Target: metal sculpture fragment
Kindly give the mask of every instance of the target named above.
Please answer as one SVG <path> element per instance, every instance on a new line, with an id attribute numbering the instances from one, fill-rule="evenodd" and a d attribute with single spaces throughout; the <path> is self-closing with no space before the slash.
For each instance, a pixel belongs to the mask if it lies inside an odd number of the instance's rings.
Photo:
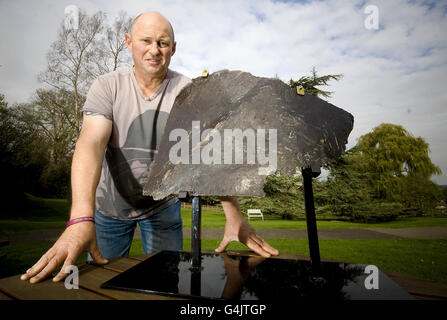
<path id="1" fill-rule="evenodd" d="M 302 168 L 327 165 L 331 160 L 342 154 L 353 126 L 353 115 L 317 97 L 308 94 L 300 95 L 279 79 L 256 77 L 247 72 L 222 70 L 205 77 L 194 78 L 192 83 L 185 87 L 177 97 L 170 113 L 157 155 L 151 165 L 148 181 L 143 190 L 143 194 L 157 199 L 162 199 L 171 194 L 176 195 L 186 192 L 193 196 L 250 196 L 261 197 L 265 195 L 263 189 L 267 176 L 276 172 L 292 175 Z"/>

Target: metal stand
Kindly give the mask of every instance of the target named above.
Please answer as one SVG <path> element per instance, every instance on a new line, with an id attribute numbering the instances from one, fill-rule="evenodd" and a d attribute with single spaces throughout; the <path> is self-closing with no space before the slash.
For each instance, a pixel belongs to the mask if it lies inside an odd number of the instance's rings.
<path id="1" fill-rule="evenodd" d="M 308 168 L 302 168 L 303 184 L 305 205 L 307 229 L 309 246 L 310 256 L 313 272 L 317 275 L 321 274 L 321 266 L 319 246 L 317 228 L 313 193 L 312 182 L 312 178 L 317 177 L 321 172 L 319 167 L 317 168 L 308 167 Z"/>
<path id="2" fill-rule="evenodd" d="M 201 254 L 201 210 L 200 197 L 195 195 L 192 200 L 192 214 L 191 237 L 191 242 L 192 264 L 192 268 L 200 270 L 201 262 L 200 256 Z"/>
<path id="3" fill-rule="evenodd" d="M 201 294 L 201 269 L 202 271 L 201 262 L 201 205 L 199 196 L 192 197 L 192 213 L 191 236 L 191 245 L 192 265 L 190 269 L 191 271 L 191 295 L 200 296 Z"/>
<path id="4" fill-rule="evenodd" d="M 320 277 L 321 273 L 321 264 L 318 237 L 314 201 L 312 183 L 312 179 L 318 176 L 321 172 L 319 167 L 315 168 L 310 167 L 306 168 L 302 168 L 303 184 L 307 228 L 310 256 L 314 280 L 317 282 L 324 282 L 324 279 Z M 194 196 L 192 199 L 192 214 L 191 237 L 191 249 L 192 261 L 190 270 L 191 272 L 191 295 L 200 296 L 201 290 L 201 212 L 200 196 Z M 182 192 L 181 198 L 186 197 Z"/>

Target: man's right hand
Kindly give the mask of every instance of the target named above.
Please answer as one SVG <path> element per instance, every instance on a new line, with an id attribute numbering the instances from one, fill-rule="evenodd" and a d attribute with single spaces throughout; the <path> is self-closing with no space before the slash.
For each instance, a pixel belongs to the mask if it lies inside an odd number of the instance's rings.
<path id="1" fill-rule="evenodd" d="M 108 260 L 104 259 L 100 253 L 97 245 L 95 227 L 93 223 L 88 221 L 74 224 L 68 227 L 63 233 L 52 247 L 42 256 L 40 260 L 25 273 L 21 276 L 21 280 L 26 280 L 30 279 L 30 283 L 36 283 L 48 277 L 63 261 L 64 263 L 61 270 L 53 279 L 54 282 L 59 281 L 68 275 L 64 271 L 69 265 L 74 265 L 77 259 L 82 252 L 86 251 L 91 254 L 94 263 L 101 264 L 107 264 Z"/>

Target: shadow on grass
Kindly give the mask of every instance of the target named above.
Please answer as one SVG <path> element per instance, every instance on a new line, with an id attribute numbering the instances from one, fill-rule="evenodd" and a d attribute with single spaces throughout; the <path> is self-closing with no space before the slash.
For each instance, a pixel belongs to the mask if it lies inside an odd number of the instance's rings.
<path id="1" fill-rule="evenodd" d="M 10 205 L 0 208 L 0 219 L 5 220 L 24 220 L 43 221 L 66 220 L 69 218 L 70 204 L 67 199 L 48 199 L 35 197 L 29 194 L 25 194 L 25 198 L 22 202 L 14 206 Z"/>

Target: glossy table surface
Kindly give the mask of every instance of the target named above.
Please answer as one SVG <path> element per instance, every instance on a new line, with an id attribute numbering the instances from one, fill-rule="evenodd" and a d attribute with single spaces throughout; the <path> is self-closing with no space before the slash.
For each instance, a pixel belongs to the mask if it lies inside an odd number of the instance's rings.
<path id="1" fill-rule="evenodd" d="M 180 264 L 178 269 L 183 271 L 178 273 L 178 286 L 172 290 L 175 294 L 157 294 L 145 289 L 144 284 L 139 288 L 138 280 L 136 286 L 141 292 L 132 287 L 125 290 L 101 287 L 105 282 L 112 282 L 119 275 L 123 276 L 126 270 L 128 275 L 139 274 L 142 267 L 146 268 L 156 261 L 154 254 L 142 255 L 123 258 L 110 259 L 109 265 L 101 266 L 86 264 L 78 266 L 79 272 L 79 289 L 66 289 L 64 281 L 56 283 L 52 282 L 51 278 L 36 284 L 20 280 L 20 275 L 0 279 L 0 300 L 134 300 L 174 300 L 194 299 L 202 295 L 211 298 L 222 298 L 222 294 L 229 298 L 235 298 L 234 293 L 237 293 L 237 299 L 260 299 L 259 291 L 253 283 L 262 279 L 266 280 L 270 279 L 270 283 L 288 283 L 284 279 L 293 279 L 290 274 L 285 273 L 284 268 L 304 268 L 310 265 L 307 257 L 289 254 L 281 254 L 277 257 L 265 260 L 252 253 L 244 251 L 234 251 L 228 252 L 223 257 L 210 252 L 203 251 L 202 270 L 199 274 L 199 288 L 193 274 Z M 447 299 L 447 286 L 433 282 L 391 272 L 380 270 L 382 291 L 387 293 L 382 298 L 399 299 L 411 298 L 422 299 Z M 378 297 L 367 297 L 357 294 L 358 287 L 363 285 L 365 275 L 363 271 L 355 274 L 362 281 L 352 282 L 347 281 L 340 291 L 347 293 L 347 298 L 362 299 L 373 299 Z M 356 267 L 363 266 L 322 260 L 331 269 Z M 189 252 L 180 252 L 180 256 L 183 263 L 188 262 Z M 260 287 L 264 287 L 265 292 L 278 289 L 263 283 Z M 401 296 L 390 296 L 390 290 L 386 289 L 393 287 Z M 276 272 L 277 267 L 283 268 L 283 272 Z M 245 280 L 252 286 L 247 290 Z M 124 286 L 132 286 L 126 279 Z M 237 270 L 236 275 L 229 270 Z M 250 294 L 246 292 L 257 292 L 257 294 Z M 210 271 L 215 274 L 210 278 Z M 207 291 L 206 287 L 214 289 Z M 246 265 L 252 266 L 247 270 Z M 301 288 L 305 287 L 300 281 Z M 288 289 L 293 288 L 293 283 Z M 406 292 L 411 295 L 405 296 Z"/>

